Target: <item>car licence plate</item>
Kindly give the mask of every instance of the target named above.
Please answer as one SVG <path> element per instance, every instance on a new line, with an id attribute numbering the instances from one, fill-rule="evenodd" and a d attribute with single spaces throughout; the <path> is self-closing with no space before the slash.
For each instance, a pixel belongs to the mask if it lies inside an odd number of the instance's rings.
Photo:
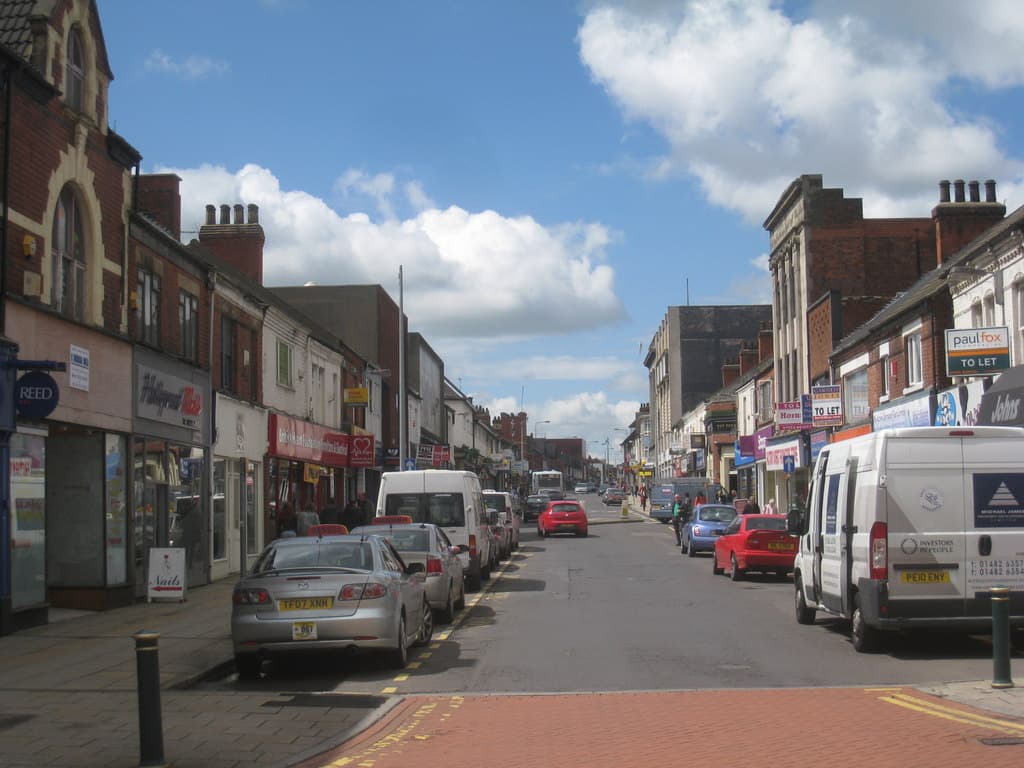
<path id="1" fill-rule="evenodd" d="M 790 551 L 794 549 L 794 545 L 790 543 L 768 543 L 768 549 L 773 550 L 777 550 Z"/>
<path id="2" fill-rule="evenodd" d="M 571 523 L 567 524 L 563 523 L 558 525 L 558 529 L 568 530 L 572 530 L 576 528 L 576 525 Z"/>
<path id="3" fill-rule="evenodd" d="M 901 573 L 901 582 L 908 584 L 918 584 L 949 583 L 951 580 L 949 571 L 905 571 Z"/>
<path id="4" fill-rule="evenodd" d="M 317 626 L 316 622 L 293 622 L 292 632 L 293 640 L 317 640 Z"/>
<path id="5" fill-rule="evenodd" d="M 331 609 L 333 606 L 334 597 L 327 597 L 305 598 L 292 598 L 282 599 L 278 601 L 278 610 L 281 611 Z"/>

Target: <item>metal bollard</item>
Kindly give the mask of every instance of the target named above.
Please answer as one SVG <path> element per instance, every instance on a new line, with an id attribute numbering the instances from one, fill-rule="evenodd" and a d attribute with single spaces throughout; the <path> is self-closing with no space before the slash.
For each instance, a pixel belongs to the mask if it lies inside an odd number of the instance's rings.
<path id="1" fill-rule="evenodd" d="M 163 743 L 158 647 L 159 633 L 147 630 L 141 630 L 133 635 L 136 647 L 140 750 L 140 768 L 154 768 L 166 766 Z"/>
<path id="2" fill-rule="evenodd" d="M 1009 597 L 1010 589 L 1006 587 L 991 587 L 992 621 L 993 673 L 992 688 L 1003 689 L 1015 687 L 1011 676 L 1010 647 L 1009 608 Z"/>

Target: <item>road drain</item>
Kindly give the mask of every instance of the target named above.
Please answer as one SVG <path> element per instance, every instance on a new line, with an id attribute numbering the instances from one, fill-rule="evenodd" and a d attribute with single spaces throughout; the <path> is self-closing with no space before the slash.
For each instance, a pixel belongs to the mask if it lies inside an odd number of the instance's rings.
<path id="1" fill-rule="evenodd" d="M 275 700 L 264 702 L 261 706 L 272 707 L 288 707 L 351 708 L 375 708 L 387 701 L 387 697 L 365 694 L 309 694 L 301 693 L 292 695 L 286 693 L 287 699 L 283 700 Z"/>
<path id="2" fill-rule="evenodd" d="M 984 744 L 990 746 L 1001 746 L 1024 745 L 1024 738 L 1020 737 L 995 737 L 993 738 L 984 738 L 979 740 Z"/>

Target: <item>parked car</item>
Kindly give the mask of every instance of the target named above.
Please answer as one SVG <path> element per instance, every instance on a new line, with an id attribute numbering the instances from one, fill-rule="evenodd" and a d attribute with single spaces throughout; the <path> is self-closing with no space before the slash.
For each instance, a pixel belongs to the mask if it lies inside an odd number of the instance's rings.
<path id="1" fill-rule="evenodd" d="M 585 494 L 590 492 L 590 486 L 585 483 L 577 483 L 574 488 L 574 493 L 579 494 Z"/>
<path id="2" fill-rule="evenodd" d="M 464 570 L 459 556 L 460 548 L 452 544 L 442 529 L 432 524 L 421 523 L 360 526 L 352 530 L 352 535 L 380 535 L 389 541 L 407 564 L 422 563 L 425 569 L 425 591 L 428 602 L 441 620 L 447 622 L 453 621 L 455 610 L 465 607 Z"/>
<path id="3" fill-rule="evenodd" d="M 409 645 L 429 643 L 433 633 L 433 616 L 425 592 L 425 566 L 421 563 L 406 564 L 394 547 L 382 536 L 339 535 L 335 536 L 286 538 L 272 541 L 258 557 L 250 574 L 241 579 L 233 590 L 231 628 L 236 667 L 240 678 L 258 677 L 263 659 L 276 654 L 301 653 L 319 650 L 357 649 L 383 651 L 396 669 L 407 665 Z"/>
<path id="4" fill-rule="evenodd" d="M 510 557 L 512 547 L 511 544 L 511 531 L 503 522 L 501 514 L 497 508 L 489 505 L 489 502 L 485 502 L 488 515 L 488 523 L 490 527 L 490 532 L 495 544 L 495 556 L 497 560 L 504 560 Z"/>
<path id="5" fill-rule="evenodd" d="M 501 523 L 507 530 L 507 537 L 508 543 L 505 553 L 506 557 L 510 556 L 511 552 L 519 547 L 521 520 L 521 516 L 516 507 L 516 501 L 512 494 L 506 491 L 484 490 L 483 494 L 486 507 L 493 507 L 498 510 Z"/>
<path id="6" fill-rule="evenodd" d="M 713 551 L 713 573 L 721 574 L 727 566 L 733 581 L 742 579 L 747 571 L 772 572 L 782 576 L 792 572 L 799 539 L 787 533 L 786 515 L 737 515 L 722 535 L 715 540 Z"/>
<path id="7" fill-rule="evenodd" d="M 588 523 L 583 504 L 577 500 L 557 500 L 550 502 L 537 520 L 537 533 L 541 538 L 557 533 L 564 533 L 571 532 L 578 536 L 588 536 Z"/>
<path id="8" fill-rule="evenodd" d="M 726 504 L 703 504 L 695 507 L 688 520 L 684 523 L 681 533 L 681 552 L 693 557 L 698 551 L 712 551 L 717 539 L 737 516 L 737 512 L 733 506 Z"/>
<path id="9" fill-rule="evenodd" d="M 536 494 L 527 496 L 524 519 L 527 521 L 536 520 L 547 506 L 551 499 L 547 494 Z"/>
<path id="10" fill-rule="evenodd" d="M 617 506 L 622 504 L 625 498 L 624 492 L 617 488 L 609 488 L 606 492 L 603 498 L 604 503 L 609 506 Z"/>

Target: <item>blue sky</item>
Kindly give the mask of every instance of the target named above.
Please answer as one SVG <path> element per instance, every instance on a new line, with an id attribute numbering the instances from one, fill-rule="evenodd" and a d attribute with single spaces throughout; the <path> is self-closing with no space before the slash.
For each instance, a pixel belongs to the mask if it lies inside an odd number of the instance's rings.
<path id="1" fill-rule="evenodd" d="M 603 439 L 619 443 L 640 402 L 648 401 L 644 353 L 669 304 L 694 304 L 768 302 L 767 235 L 760 226 L 787 184 L 800 173 L 822 173 L 826 184 L 863 198 L 868 216 L 928 216 L 941 178 L 995 179 L 1010 210 L 1020 205 L 1023 145 L 1019 121 L 1024 21 L 1014 0 L 964 4 L 942 0 L 835 2 L 564 2 L 552 0 L 413 2 L 97 0 L 114 79 L 110 92 L 110 125 L 143 153 L 143 172 L 176 171 L 182 178 L 184 241 L 193 238 L 206 203 L 258 203 L 266 233 L 265 270 L 267 285 L 381 283 L 397 300 L 399 264 L 404 266 L 408 320 L 445 359 L 447 375 L 493 414 L 525 408 L 539 435 L 587 438 L 592 455 L 604 455 Z"/>

